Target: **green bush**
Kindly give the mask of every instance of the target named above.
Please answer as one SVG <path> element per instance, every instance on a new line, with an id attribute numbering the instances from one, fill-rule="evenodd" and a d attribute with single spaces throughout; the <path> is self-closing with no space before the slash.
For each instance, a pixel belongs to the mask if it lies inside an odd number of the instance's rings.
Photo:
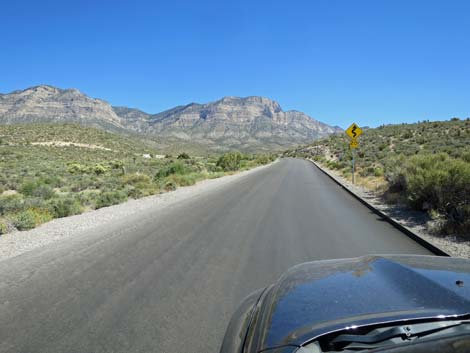
<path id="1" fill-rule="evenodd" d="M 262 154 L 255 159 L 256 163 L 256 164 L 260 164 L 262 165 L 270 163 L 273 159 L 274 158 L 270 156 L 265 154 Z"/>
<path id="2" fill-rule="evenodd" d="M 48 185 L 39 185 L 34 191 L 32 196 L 44 199 L 45 200 L 51 199 L 55 194 L 54 190 Z"/>
<path id="3" fill-rule="evenodd" d="M 327 167 L 331 169 L 341 169 L 345 166 L 341 163 L 336 161 L 330 160 L 328 161 L 327 162 Z"/>
<path id="4" fill-rule="evenodd" d="M 24 209 L 24 200 L 22 196 L 20 195 L 11 195 L 7 196 L 1 196 L 0 199 L 0 215 L 4 215 L 10 213 L 15 213 L 19 211 Z"/>
<path id="5" fill-rule="evenodd" d="M 13 217 L 12 222 L 13 220 L 13 225 L 19 230 L 26 230 L 34 228 L 36 225 L 36 221 L 34 212 L 31 210 L 27 210 L 19 213 Z"/>
<path id="6" fill-rule="evenodd" d="M 396 173 L 395 179 L 391 181 L 390 188 L 395 191 L 401 189 L 410 206 L 419 210 L 434 210 L 444 215 L 447 221 L 446 227 L 456 231 L 469 233 L 470 229 L 470 207 L 468 202 L 468 198 L 470 194 L 470 164 L 458 159 L 449 158 L 446 154 L 441 154 L 434 155 L 417 155 L 410 158 L 402 165 L 395 167 L 400 170 Z M 393 183 L 400 183 L 399 188 Z"/>
<path id="7" fill-rule="evenodd" d="M 191 171 L 181 162 L 174 162 L 164 167 L 158 171 L 155 177 L 157 179 L 161 179 L 173 174 L 184 175 Z"/>
<path id="8" fill-rule="evenodd" d="M 172 180 L 166 180 L 163 184 L 163 189 L 166 191 L 171 191 L 176 190 L 177 186 L 177 184 Z"/>
<path id="9" fill-rule="evenodd" d="M 122 169 L 124 166 L 124 162 L 120 160 L 114 160 L 110 162 L 109 161 L 109 166 L 113 169 Z"/>
<path id="10" fill-rule="evenodd" d="M 73 174 L 87 173 L 88 171 L 88 167 L 85 166 L 78 163 L 70 163 L 67 168 L 67 172 Z"/>
<path id="11" fill-rule="evenodd" d="M 384 171 L 383 168 L 377 167 L 375 168 L 374 169 L 374 176 L 376 177 L 380 177 L 384 175 Z"/>
<path id="12" fill-rule="evenodd" d="M 8 228 L 7 223 L 3 220 L 0 219 L 0 235 L 6 234 L 8 230 Z"/>
<path id="13" fill-rule="evenodd" d="M 19 230 L 26 230 L 31 229 L 35 227 L 40 224 L 45 223 L 53 218 L 47 210 L 28 209 L 20 212 L 12 217 L 12 221 L 14 226 Z"/>
<path id="14" fill-rule="evenodd" d="M 122 177 L 121 180 L 123 184 L 134 185 L 144 183 L 150 183 L 151 181 L 150 177 L 148 175 L 139 173 L 131 173 L 133 174 L 128 174 Z"/>
<path id="15" fill-rule="evenodd" d="M 106 166 L 101 164 L 97 164 L 93 166 L 92 169 L 91 169 L 94 174 L 99 175 L 104 174 L 109 171 L 109 168 Z"/>
<path id="16" fill-rule="evenodd" d="M 470 151 L 464 151 L 461 156 L 461 159 L 466 162 L 469 163 L 470 163 Z"/>
<path id="17" fill-rule="evenodd" d="M 124 191 L 128 197 L 136 199 L 143 197 L 146 194 L 143 189 L 138 188 L 132 185 L 127 185 L 124 189 Z"/>
<path id="18" fill-rule="evenodd" d="M 43 176 L 42 181 L 43 183 L 53 188 L 56 187 L 60 187 L 64 185 L 62 178 L 55 176 L 48 175 L 44 177 Z"/>
<path id="19" fill-rule="evenodd" d="M 65 217 L 82 213 L 82 208 L 79 202 L 75 198 L 71 197 L 62 197 L 51 200 L 50 205 L 54 217 L 59 218 Z"/>
<path id="20" fill-rule="evenodd" d="M 208 178 L 210 179 L 214 179 L 219 178 L 224 176 L 224 173 L 222 172 L 211 172 L 213 173 L 208 174 Z"/>
<path id="21" fill-rule="evenodd" d="M 180 175 L 175 175 L 177 174 L 172 175 L 165 179 L 166 183 L 171 183 L 178 186 L 188 186 L 193 185 L 198 181 L 204 179 L 206 176 L 206 174 L 200 173 L 190 173 L 192 174 Z"/>
<path id="22" fill-rule="evenodd" d="M 242 157 L 241 153 L 237 152 L 229 152 L 224 154 L 219 158 L 217 162 L 217 166 L 221 167 L 224 171 L 234 171 L 239 169 L 240 167 L 240 163 L 242 159 Z"/>
<path id="23" fill-rule="evenodd" d="M 183 152 L 184 153 L 179 154 L 177 158 L 178 159 L 190 159 L 190 157 L 187 153 Z"/>
<path id="24" fill-rule="evenodd" d="M 32 196 L 34 191 L 37 187 L 37 183 L 33 181 L 25 181 L 21 186 L 19 190 L 19 192 L 26 196 Z"/>
<path id="25" fill-rule="evenodd" d="M 119 204 L 127 199 L 127 195 L 124 192 L 120 191 L 105 191 L 100 194 L 97 199 L 95 207 L 98 209 L 99 208 L 110 206 L 115 204 Z"/>

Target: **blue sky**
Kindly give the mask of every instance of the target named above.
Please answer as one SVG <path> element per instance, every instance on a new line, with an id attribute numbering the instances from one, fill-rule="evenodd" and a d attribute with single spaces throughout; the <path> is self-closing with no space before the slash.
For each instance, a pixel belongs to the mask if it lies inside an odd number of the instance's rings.
<path id="1" fill-rule="evenodd" d="M 424 119 L 437 120 L 470 116 L 470 0 L 311 0 L 259 1 L 255 0 L 219 1 L 117 1 L 45 1 L 11 1 L 2 3 L 0 14 L 1 49 L 0 56 L 0 92 L 4 93 L 43 83 L 66 88 L 75 87 L 89 95 L 107 100 L 112 104 L 134 107 L 153 113 L 181 104 L 212 101 L 227 95 L 241 96 L 260 95 L 277 100 L 284 109 L 298 109 L 326 123 L 347 127 L 352 120 L 361 125 L 377 126 L 383 123 L 411 122 Z"/>

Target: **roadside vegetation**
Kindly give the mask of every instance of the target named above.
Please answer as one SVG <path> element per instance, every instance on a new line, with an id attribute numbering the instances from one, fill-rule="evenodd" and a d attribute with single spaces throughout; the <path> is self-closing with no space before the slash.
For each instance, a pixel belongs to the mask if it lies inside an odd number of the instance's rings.
<path id="1" fill-rule="evenodd" d="M 438 231 L 447 234 L 461 234 L 470 240 L 470 119 L 453 118 L 449 121 L 430 122 L 426 121 L 413 124 L 389 125 L 371 129 L 364 129 L 356 155 L 356 179 L 358 183 L 382 193 L 387 202 L 405 204 L 414 209 L 427 212 L 440 225 Z M 337 170 L 346 178 L 351 179 L 351 154 L 348 137 L 344 134 L 338 134 L 297 149 L 288 151 L 284 155 L 312 158 L 331 170 Z"/>
<path id="2" fill-rule="evenodd" d="M 269 163 L 275 159 L 274 155 L 259 155 L 231 152 L 219 155 L 201 157 L 184 152 L 177 155 L 164 155 L 149 141 L 114 134 L 91 128 L 68 124 L 27 124 L 23 125 L 0 125 L 0 235 L 13 230 L 27 230 L 52 219 L 74 215 L 87 211 L 120 203 L 132 198 L 138 198 L 173 190 L 180 186 L 188 186 L 204 179 L 221 177 L 226 174 Z"/>

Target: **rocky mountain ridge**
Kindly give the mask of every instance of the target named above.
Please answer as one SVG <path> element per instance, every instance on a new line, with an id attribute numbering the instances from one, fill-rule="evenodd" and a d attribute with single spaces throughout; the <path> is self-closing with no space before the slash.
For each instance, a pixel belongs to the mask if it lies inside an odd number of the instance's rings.
<path id="1" fill-rule="evenodd" d="M 342 130 L 318 121 L 299 111 L 283 111 L 278 103 L 268 98 L 255 96 L 242 98 L 238 97 L 225 97 L 217 101 L 205 104 L 193 103 L 177 107 L 155 114 L 149 114 L 138 109 L 123 107 L 114 107 L 104 100 L 92 98 L 75 89 L 62 89 L 46 85 L 41 85 L 22 90 L 0 95 L 0 124 L 40 122 L 69 122 L 92 126 L 114 131 L 136 133 L 151 139 L 159 139 L 168 144 L 181 142 L 205 145 L 210 149 L 227 149 L 258 150 L 287 147 L 307 142 Z"/>

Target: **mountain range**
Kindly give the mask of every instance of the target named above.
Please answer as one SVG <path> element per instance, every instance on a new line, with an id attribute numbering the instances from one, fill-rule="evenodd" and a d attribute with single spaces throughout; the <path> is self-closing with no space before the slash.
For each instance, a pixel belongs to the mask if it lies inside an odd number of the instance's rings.
<path id="1" fill-rule="evenodd" d="M 279 149 L 310 142 L 316 139 L 342 130 L 316 120 L 301 112 L 292 110 L 283 111 L 278 103 L 268 98 L 255 96 L 242 98 L 238 97 L 225 97 L 217 101 L 205 104 L 193 103 L 177 107 L 155 114 L 150 114 L 134 108 L 112 106 L 104 100 L 89 97 L 76 89 L 62 89 L 47 85 L 41 85 L 0 95 L 0 124 L 31 123 L 75 123 L 127 134 L 137 134 L 160 143 L 161 147 L 168 147 L 176 144 L 204 146 L 208 150 L 227 150 L 234 149 L 248 151 L 257 151 Z"/>

